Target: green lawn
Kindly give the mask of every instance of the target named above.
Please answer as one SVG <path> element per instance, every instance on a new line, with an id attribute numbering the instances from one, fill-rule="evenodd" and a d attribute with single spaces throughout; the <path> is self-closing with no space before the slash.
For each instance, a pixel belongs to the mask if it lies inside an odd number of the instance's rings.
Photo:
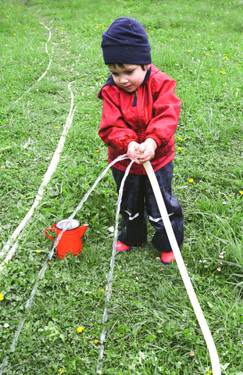
<path id="1" fill-rule="evenodd" d="M 242 170 L 240 160 L 240 141 L 242 70 L 242 19 L 243 3 L 239 0 L 144 0 L 140 2 L 133 0 L 28 0 L 0 0 L 0 208 L 0 250 L 28 211 L 32 204 L 60 137 L 70 106 L 68 83 L 73 81 L 76 110 L 58 168 L 47 187 L 41 204 L 23 233 L 15 256 L 0 275 L 0 365 L 7 354 L 9 362 L 3 373 L 9 375 L 95 374 L 96 370 L 104 304 L 104 295 L 112 248 L 112 237 L 107 229 L 114 224 L 117 197 L 111 174 L 107 175 L 93 193 L 77 216 L 80 221 L 90 223 L 82 254 L 79 258 L 68 257 L 63 261 L 51 260 L 44 278 L 39 284 L 33 306 L 28 313 L 14 353 L 8 353 L 19 322 L 25 314 L 25 304 L 29 297 L 39 271 L 46 259 L 51 244 L 43 235 L 43 229 L 51 224 L 69 216 L 106 165 L 106 148 L 97 135 L 102 105 L 96 96 L 107 75 L 107 68 L 103 63 L 100 48 L 101 34 L 115 17 L 127 15 L 139 19 L 146 27 L 152 47 L 154 64 L 177 80 L 177 93 L 184 103 L 177 138 L 177 152 L 174 171 L 174 190 L 184 208 L 186 228 L 183 256 L 199 300 L 215 340 L 224 374 L 242 375 L 242 332 L 240 326 L 242 279 L 243 274 L 241 225 L 242 209 Z M 105 350 L 103 373 L 120 375 L 141 374 L 190 375 L 211 374 L 208 352 L 176 265 L 164 268 L 157 259 L 158 255 L 149 242 L 146 247 L 116 257 L 112 296 L 109 308 L 108 332 Z M 45 77 L 37 83 L 48 64 L 48 56 L 44 48 L 49 34 L 43 23 L 53 31 L 47 48 L 53 61 Z M 85 327 L 84 333 L 78 334 L 75 329 L 79 326 Z"/>

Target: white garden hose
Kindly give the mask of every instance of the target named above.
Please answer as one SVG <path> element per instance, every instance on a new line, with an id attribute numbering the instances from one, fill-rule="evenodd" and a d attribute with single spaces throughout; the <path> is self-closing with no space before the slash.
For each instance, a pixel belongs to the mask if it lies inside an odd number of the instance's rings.
<path id="1" fill-rule="evenodd" d="M 176 260 L 178 268 L 180 273 L 189 298 L 192 306 L 205 340 L 209 353 L 212 367 L 213 375 L 220 375 L 221 373 L 220 364 L 218 354 L 209 328 L 194 290 L 184 262 L 172 228 L 171 224 L 163 198 L 160 190 L 158 182 L 153 169 L 150 162 L 146 162 L 143 164 L 151 184 L 158 206 L 168 238 Z"/>

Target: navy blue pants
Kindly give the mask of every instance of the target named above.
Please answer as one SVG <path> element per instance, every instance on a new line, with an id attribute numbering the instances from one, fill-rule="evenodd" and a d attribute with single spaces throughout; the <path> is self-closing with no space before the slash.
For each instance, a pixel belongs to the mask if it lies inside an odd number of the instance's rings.
<path id="1" fill-rule="evenodd" d="M 126 180 L 122 199 L 121 210 L 122 219 L 121 230 L 117 239 L 130 246 L 140 246 L 147 241 L 147 218 L 155 229 L 155 231 L 152 242 L 156 249 L 160 251 L 171 251 L 170 245 L 161 217 L 155 197 L 149 180 L 146 175 L 139 175 L 129 174 Z M 171 162 L 156 172 L 156 176 L 160 187 L 176 238 L 179 246 L 182 246 L 184 229 L 183 220 L 183 213 L 178 201 L 172 194 L 171 184 L 173 175 L 173 163 Z M 124 173 L 112 167 L 112 171 L 117 187 L 118 192 Z"/>

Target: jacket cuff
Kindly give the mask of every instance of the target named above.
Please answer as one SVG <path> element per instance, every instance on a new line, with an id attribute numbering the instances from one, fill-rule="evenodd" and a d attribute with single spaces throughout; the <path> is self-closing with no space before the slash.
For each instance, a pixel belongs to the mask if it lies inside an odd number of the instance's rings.
<path id="1" fill-rule="evenodd" d="M 157 147 L 161 146 L 162 143 L 159 137 L 158 137 L 154 134 L 148 134 L 147 133 L 146 138 L 150 138 L 152 139 L 156 142 L 157 146 Z"/>

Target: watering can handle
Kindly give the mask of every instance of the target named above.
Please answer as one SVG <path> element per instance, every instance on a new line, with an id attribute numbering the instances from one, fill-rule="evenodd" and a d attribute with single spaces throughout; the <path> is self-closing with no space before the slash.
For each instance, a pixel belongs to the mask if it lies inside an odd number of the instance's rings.
<path id="1" fill-rule="evenodd" d="M 47 232 L 55 232 L 56 234 L 55 224 L 51 224 L 53 225 L 51 227 L 47 227 L 44 231 L 44 234 L 49 240 L 54 241 L 55 239 L 56 238 L 52 236 Z"/>

